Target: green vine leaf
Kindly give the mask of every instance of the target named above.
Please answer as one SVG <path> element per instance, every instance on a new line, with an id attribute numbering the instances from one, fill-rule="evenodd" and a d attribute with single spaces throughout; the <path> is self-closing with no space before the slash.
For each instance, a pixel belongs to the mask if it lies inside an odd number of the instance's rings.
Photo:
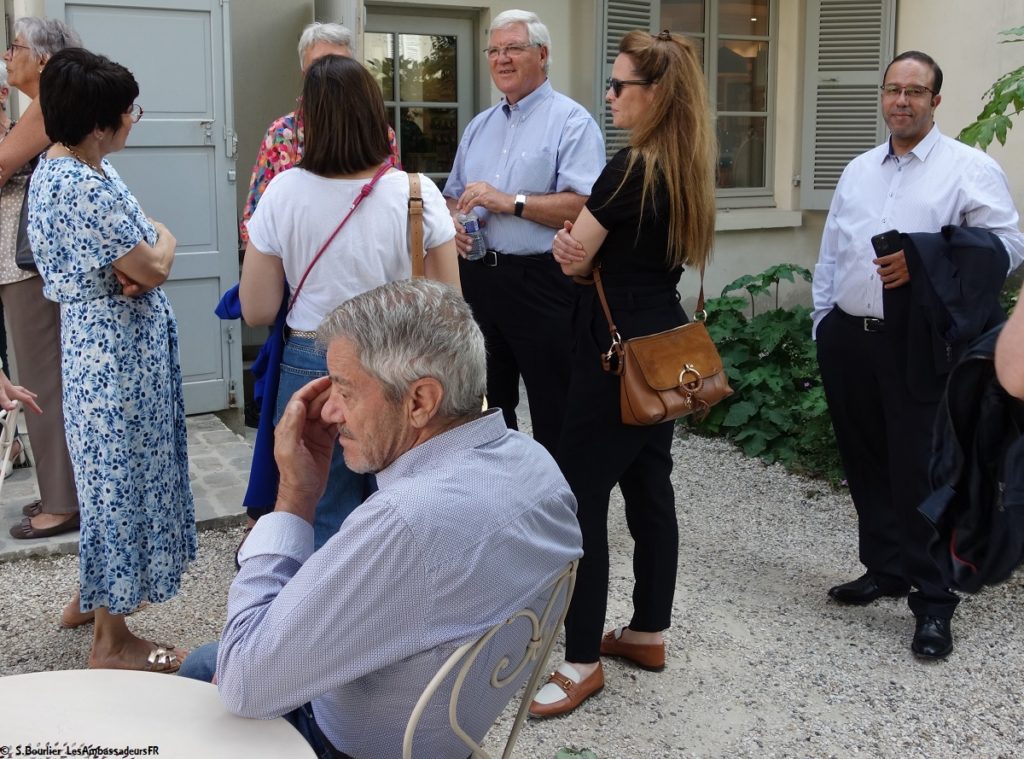
<path id="1" fill-rule="evenodd" d="M 1008 132 L 1013 126 L 1012 118 L 1024 112 L 1024 65 L 1003 75 L 984 93 L 983 98 L 986 102 L 975 121 L 965 127 L 958 136 L 959 141 L 987 150 L 994 139 L 1005 145 Z M 1015 37 L 1017 39 L 1001 40 L 1000 44 L 1019 42 L 1024 41 L 1024 27 L 1016 27 L 999 33 L 1003 35 Z"/>

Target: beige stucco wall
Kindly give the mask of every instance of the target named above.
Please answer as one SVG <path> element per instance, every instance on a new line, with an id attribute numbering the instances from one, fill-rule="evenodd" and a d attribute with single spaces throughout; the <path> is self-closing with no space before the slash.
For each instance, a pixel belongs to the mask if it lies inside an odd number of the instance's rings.
<path id="1" fill-rule="evenodd" d="M 302 30 L 313 18 L 313 0 L 245 0 L 231 5 L 232 68 L 236 130 L 238 134 L 238 153 L 236 158 L 238 211 L 240 217 L 247 195 L 251 170 L 261 141 L 270 122 L 294 108 L 295 100 L 301 90 L 301 75 L 297 53 L 298 38 Z"/>
<path id="2" fill-rule="evenodd" d="M 985 0 L 981 2 L 964 2 L 960 0 L 900 0 L 896 37 L 896 50 L 918 49 L 932 55 L 943 69 L 942 101 L 936 112 L 936 121 L 945 134 L 954 136 L 977 116 L 983 106 L 982 95 L 1000 75 L 1024 65 L 1024 43 L 999 44 L 999 31 L 1024 25 L 1024 4 L 1018 0 Z M 1018 119 L 1017 126 L 1010 130 L 1005 148 L 996 142 L 987 152 L 1001 164 L 1007 174 L 1017 207 L 1024 208 L 1024 124 Z"/>

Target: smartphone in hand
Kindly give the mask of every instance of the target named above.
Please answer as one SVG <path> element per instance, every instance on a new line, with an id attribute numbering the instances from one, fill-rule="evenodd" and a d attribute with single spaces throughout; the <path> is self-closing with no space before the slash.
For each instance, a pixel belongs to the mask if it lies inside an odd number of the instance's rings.
<path id="1" fill-rule="evenodd" d="M 872 237 L 871 242 L 877 258 L 883 257 L 899 251 L 904 247 L 898 230 L 892 229 Z"/>

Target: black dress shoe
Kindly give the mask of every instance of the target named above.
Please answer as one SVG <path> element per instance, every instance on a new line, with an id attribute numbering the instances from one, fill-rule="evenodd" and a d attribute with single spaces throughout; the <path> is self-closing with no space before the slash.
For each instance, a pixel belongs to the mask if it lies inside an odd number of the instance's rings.
<path id="1" fill-rule="evenodd" d="M 922 616 L 917 618 L 915 633 L 911 646 L 913 653 L 919 657 L 927 659 L 942 659 L 949 655 L 953 648 L 953 639 L 950 619 L 933 616 Z"/>
<path id="2" fill-rule="evenodd" d="M 881 585 L 876 576 L 869 572 L 857 579 L 831 588 L 827 593 L 831 598 L 840 603 L 854 605 L 863 605 L 868 604 L 884 596 L 898 597 L 907 595 L 910 589 L 908 584 Z"/>

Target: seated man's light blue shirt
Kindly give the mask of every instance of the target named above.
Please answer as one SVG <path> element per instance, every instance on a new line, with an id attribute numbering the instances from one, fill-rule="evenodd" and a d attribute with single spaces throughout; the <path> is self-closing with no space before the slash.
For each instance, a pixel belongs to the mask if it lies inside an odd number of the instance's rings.
<path id="1" fill-rule="evenodd" d="M 531 438 L 508 430 L 498 409 L 457 426 L 409 450 L 376 476 L 379 489 L 345 521 L 338 533 L 314 553 L 312 526 L 295 515 L 276 511 L 260 519 L 240 551 L 241 569 L 229 592 L 228 616 L 217 655 L 218 688 L 227 709 L 242 716 L 273 719 L 311 701 L 317 725 L 337 749 L 361 759 L 400 756 L 405 725 L 423 688 L 453 650 L 528 605 L 537 607 L 548 585 L 570 561 L 582 555 L 582 540 L 575 514 L 575 500 L 552 457 Z M 463 756 L 466 749 L 448 727 L 446 698 L 433 699 L 417 732 L 416 756 Z M 471 734 L 482 735 L 514 693 L 492 690 L 484 681 L 469 683 L 462 722 Z"/>
<path id="2" fill-rule="evenodd" d="M 541 86 L 511 106 L 504 97 L 496 105 L 478 114 L 466 128 L 443 194 L 457 200 L 470 182 L 483 181 L 505 193 L 530 195 L 572 192 L 586 197 L 606 163 L 603 139 L 595 120 L 581 105 L 554 90 L 546 79 Z M 507 254 L 534 254 L 550 251 L 554 232 L 550 227 L 508 214 L 492 214 L 482 206 L 473 210 L 482 221 L 488 248 Z"/>

